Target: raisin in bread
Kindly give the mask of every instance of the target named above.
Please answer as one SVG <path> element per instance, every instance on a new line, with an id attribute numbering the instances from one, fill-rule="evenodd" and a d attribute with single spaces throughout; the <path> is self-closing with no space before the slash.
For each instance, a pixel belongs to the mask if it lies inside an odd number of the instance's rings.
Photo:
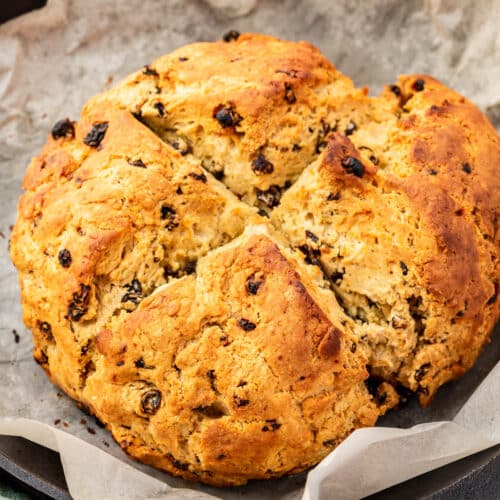
<path id="1" fill-rule="evenodd" d="M 245 34 L 219 42 L 188 45 L 141 69 L 110 90 L 87 101 L 78 123 L 65 118 L 56 123 L 46 145 L 28 168 L 11 241 L 11 256 L 19 272 L 25 324 L 33 331 L 35 357 L 55 384 L 104 422 L 122 448 L 133 457 L 183 477 L 216 485 L 231 485 L 298 472 L 316 464 L 356 428 L 375 424 L 378 416 L 397 404 L 399 385 L 417 393 L 423 405 L 429 403 L 438 388 L 472 366 L 498 318 L 499 240 L 497 227 L 500 185 L 495 169 L 500 162 L 500 138 L 483 114 L 464 98 L 426 75 L 404 76 L 375 98 L 358 88 L 308 43 L 287 42 L 261 35 Z"/>

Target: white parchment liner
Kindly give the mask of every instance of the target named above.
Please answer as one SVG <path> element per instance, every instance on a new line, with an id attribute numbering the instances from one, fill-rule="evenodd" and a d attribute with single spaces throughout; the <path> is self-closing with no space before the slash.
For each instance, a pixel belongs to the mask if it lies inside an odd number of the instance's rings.
<path id="1" fill-rule="evenodd" d="M 422 72 L 432 74 L 471 98 L 499 125 L 500 111 L 500 2 L 493 0 L 456 2 L 380 0 L 365 2 L 316 0 L 275 2 L 268 0 L 147 1 L 91 0 L 78 1 L 50 0 L 45 8 L 0 26 L 0 434 L 22 436 L 59 451 L 71 495 L 77 499 L 106 498 L 279 498 L 283 499 L 358 498 L 500 443 L 500 364 L 495 367 L 460 411 L 470 387 L 462 393 L 459 385 L 442 388 L 439 395 L 453 394 L 444 405 L 438 402 L 426 413 L 415 406 L 397 425 L 440 419 L 445 421 L 420 424 L 407 429 L 381 427 L 358 430 L 308 474 L 304 491 L 304 477 L 262 482 L 238 489 L 224 490 L 187 483 L 128 459 L 105 431 L 98 428 L 50 384 L 31 358 L 32 340 L 22 323 L 16 273 L 8 257 L 9 226 L 15 222 L 17 200 L 26 166 L 45 141 L 53 123 L 63 117 L 77 118 L 85 99 L 157 57 L 181 45 L 199 40 L 213 40 L 229 29 L 264 32 L 291 39 L 305 39 L 314 43 L 343 71 L 360 84 L 378 91 L 383 83 L 391 83 L 398 73 Z M 499 351 L 498 341 L 489 354 L 489 367 L 494 366 Z M 478 365 L 475 377 L 480 380 L 488 372 Z M 470 374 L 462 382 L 470 386 Z M 21 338 L 16 344 L 13 329 Z"/>

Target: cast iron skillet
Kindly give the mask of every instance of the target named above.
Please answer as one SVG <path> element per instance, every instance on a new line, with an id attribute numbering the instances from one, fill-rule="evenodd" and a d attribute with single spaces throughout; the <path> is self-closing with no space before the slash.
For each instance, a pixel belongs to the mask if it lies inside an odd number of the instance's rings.
<path id="1" fill-rule="evenodd" d="M 493 500 L 498 498 L 500 487 L 500 445 L 479 453 L 425 474 L 368 497 L 374 500 L 418 499 L 449 500 L 464 499 Z M 19 437 L 0 436 L 0 470 L 0 481 L 8 484 L 16 490 L 27 493 L 30 497 L 40 499 L 53 498 L 59 500 L 69 500 L 70 497 L 58 453 Z"/>
<path id="2" fill-rule="evenodd" d="M 451 500 L 462 499 L 493 500 L 500 498 L 500 445 L 499 445 L 392 487 L 369 497 L 371 500 L 414 499 Z M 18 491 L 24 492 L 32 498 L 41 499 L 53 498 L 59 500 L 71 500 L 58 453 L 19 437 L 0 436 L 0 482 L 8 484 Z M 463 385 L 468 385 L 472 391 L 483 377 L 496 363 L 500 357 L 500 335 L 497 327 L 495 339 L 478 360 L 475 367 L 461 379 L 448 385 L 437 396 L 445 404 L 447 399 L 451 401 L 458 393 L 463 394 Z M 14 2 L 4 2 L 0 8 L 0 24 L 19 15 L 44 6 L 47 0 L 18 0 Z M 416 412 L 422 412 L 413 400 L 407 409 L 399 413 L 397 417 L 392 414 L 378 422 L 384 425 L 402 425 L 407 420 L 413 420 L 412 415 Z M 305 482 L 305 473 L 298 477 L 300 482 Z"/>

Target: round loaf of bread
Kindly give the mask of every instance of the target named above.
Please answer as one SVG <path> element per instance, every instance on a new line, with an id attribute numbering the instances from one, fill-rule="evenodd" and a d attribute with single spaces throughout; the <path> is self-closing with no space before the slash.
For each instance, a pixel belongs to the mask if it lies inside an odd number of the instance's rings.
<path id="1" fill-rule="evenodd" d="M 440 386 L 471 368 L 499 316 L 498 285 L 499 278 L 500 140 L 494 128 L 473 104 L 427 75 L 403 76 L 376 98 L 357 88 L 310 44 L 283 41 L 262 35 L 234 33 L 223 41 L 185 46 L 147 66 L 86 104 L 78 123 L 65 118 L 56 123 L 45 146 L 28 168 L 11 241 L 11 256 L 19 272 L 24 320 L 34 337 L 34 356 L 54 383 L 102 421 L 129 455 L 185 478 L 217 485 L 240 485 L 251 479 L 277 477 L 306 469 L 317 463 L 356 428 L 374 425 L 378 416 L 397 404 L 399 386 L 416 392 L 422 404 L 428 404 Z"/>

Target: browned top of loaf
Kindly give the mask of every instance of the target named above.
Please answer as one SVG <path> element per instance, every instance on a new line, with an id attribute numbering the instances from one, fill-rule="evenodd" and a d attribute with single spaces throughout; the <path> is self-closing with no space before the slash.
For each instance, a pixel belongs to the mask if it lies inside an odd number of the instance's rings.
<path id="1" fill-rule="evenodd" d="M 500 162 L 500 139 L 484 115 L 469 101 L 426 75 L 403 76 L 377 98 L 356 87 L 311 45 L 246 33 L 229 42 L 199 43 L 183 47 L 136 72 L 112 89 L 89 100 L 78 123 L 67 120 L 54 128 L 52 136 L 28 168 L 11 243 L 11 256 L 19 272 L 25 324 L 33 331 L 36 359 L 56 383 L 103 421 L 130 455 L 181 476 L 218 485 L 241 484 L 252 478 L 270 478 L 302 470 L 318 462 L 356 428 L 374 423 L 377 416 L 396 403 L 398 383 L 418 393 L 422 403 L 428 403 L 439 387 L 472 366 L 498 317 L 500 182 L 495 170 Z M 364 383 L 369 372 L 385 381 L 370 393 Z"/>

